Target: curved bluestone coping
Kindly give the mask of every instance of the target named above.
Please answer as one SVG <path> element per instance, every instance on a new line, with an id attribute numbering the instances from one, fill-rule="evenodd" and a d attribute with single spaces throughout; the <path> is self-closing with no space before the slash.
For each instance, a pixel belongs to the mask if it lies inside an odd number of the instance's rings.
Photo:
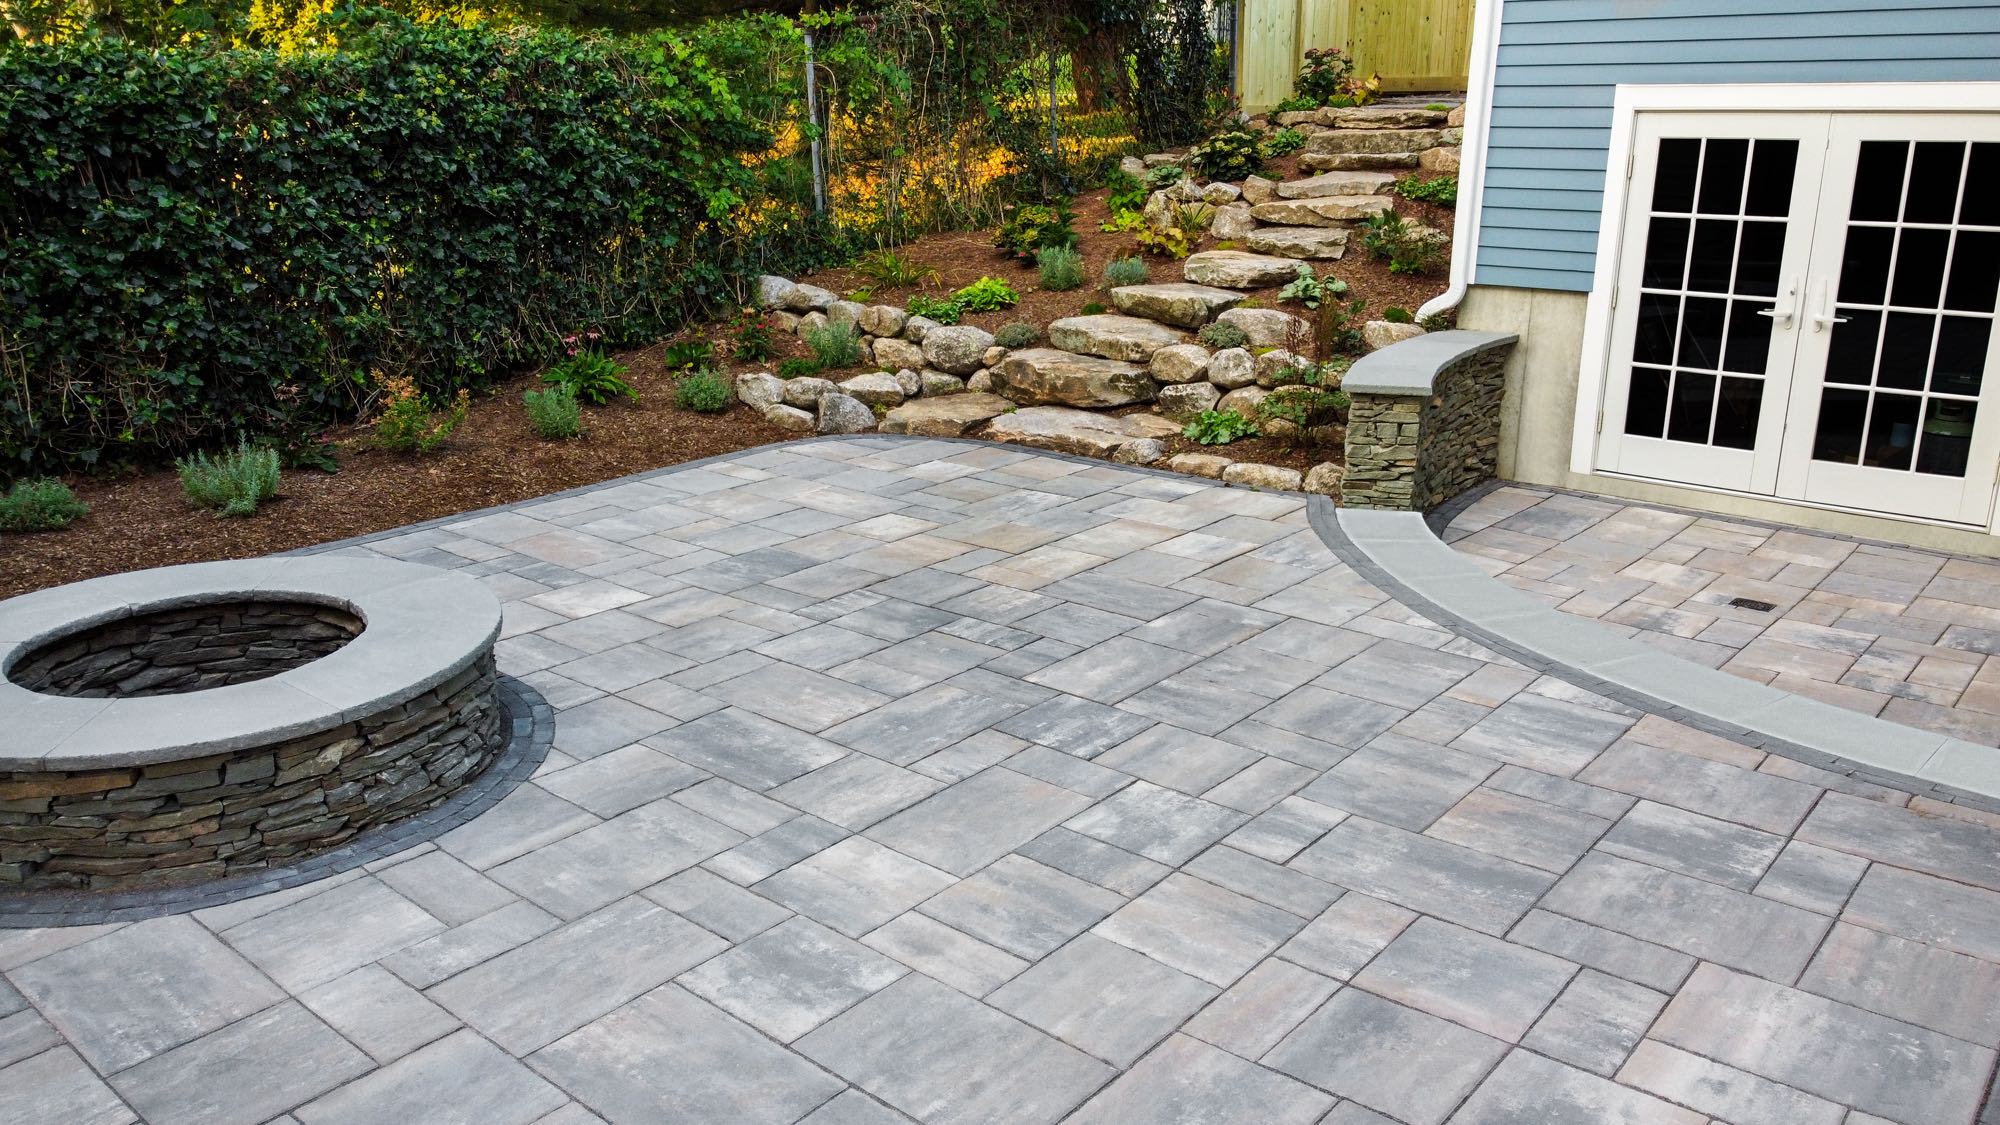
<path id="1" fill-rule="evenodd" d="M 501 608 L 497 598 L 474 578 L 413 563 L 341 556 L 293 556 L 172 566 L 108 576 L 27 594 L 0 604 L 0 770 L 49 771 L 144 765 L 256 747 L 322 732 L 393 707 L 451 679 L 491 650 L 500 629 Z M 265 679 L 195 692 L 126 698 L 69 698 L 30 691 L 3 677 L 19 660 L 49 640 L 125 618 L 182 607 L 247 600 L 308 602 L 344 609 L 364 621 L 361 634 L 329 655 Z"/>
<path id="2" fill-rule="evenodd" d="M 1339 534 L 1379 572 L 1362 576 L 1390 584 L 1384 592 L 1420 608 L 1430 606 L 1443 613 L 1442 625 L 1463 626 L 1500 648 L 1570 672 L 1563 678 L 1609 686 L 1612 695 L 1632 697 L 1650 710 L 1774 750 L 1804 750 L 1785 755 L 1853 772 L 1883 776 L 1905 788 L 1968 794 L 1987 804 L 2000 796 L 2000 749 L 1913 728 L 1790 693 L 1675 657 L 1588 620 L 1559 611 L 1502 582 L 1438 538 L 1418 513 L 1333 508 L 1329 505 L 1312 513 L 1324 536 L 1330 518 Z"/>
<path id="3" fill-rule="evenodd" d="M 1492 348 L 1510 346 L 1519 340 L 1515 334 L 1469 330 L 1447 330 L 1425 334 L 1401 341 L 1362 357 L 1349 368 L 1340 385 L 1350 394 L 1425 396 L 1432 394 L 1438 374 L 1466 357 Z"/>

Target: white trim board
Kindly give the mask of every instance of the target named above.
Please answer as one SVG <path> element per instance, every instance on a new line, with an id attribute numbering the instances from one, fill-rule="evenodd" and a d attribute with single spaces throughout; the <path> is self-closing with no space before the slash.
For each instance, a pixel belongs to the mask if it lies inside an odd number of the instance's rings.
<path id="1" fill-rule="evenodd" d="M 1881 83 L 1616 85 L 1592 285 L 1587 297 L 1572 433 L 1570 471 L 1582 475 L 1595 475 L 1606 384 L 1610 368 L 1611 302 L 1625 238 L 1637 114 L 1646 112 L 1985 113 L 2000 113 L 2000 82 Z M 1826 507 L 1806 501 L 1787 499 L 1787 503 Z"/>

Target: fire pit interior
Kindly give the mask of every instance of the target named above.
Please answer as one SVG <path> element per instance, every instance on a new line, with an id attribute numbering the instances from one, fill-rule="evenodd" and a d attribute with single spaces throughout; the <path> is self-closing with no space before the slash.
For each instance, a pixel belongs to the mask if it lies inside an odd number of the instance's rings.
<path id="1" fill-rule="evenodd" d="M 183 693 L 251 682 L 296 668 L 337 651 L 361 633 L 365 623 L 344 607 L 299 601 L 240 601 L 160 610 L 92 627 L 29 651 L 6 675 L 16 684 L 37 693 L 86 698 L 109 698 Z"/>

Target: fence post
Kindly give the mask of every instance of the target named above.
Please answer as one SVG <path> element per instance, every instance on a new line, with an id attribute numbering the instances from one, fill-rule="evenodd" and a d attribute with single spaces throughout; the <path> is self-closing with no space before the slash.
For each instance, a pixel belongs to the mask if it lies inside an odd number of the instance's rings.
<path id="1" fill-rule="evenodd" d="M 816 68 L 813 31 L 808 27 L 804 29 L 806 111 L 810 145 L 810 161 L 813 183 L 814 211 L 823 215 L 827 209 L 824 172 L 817 103 Z"/>

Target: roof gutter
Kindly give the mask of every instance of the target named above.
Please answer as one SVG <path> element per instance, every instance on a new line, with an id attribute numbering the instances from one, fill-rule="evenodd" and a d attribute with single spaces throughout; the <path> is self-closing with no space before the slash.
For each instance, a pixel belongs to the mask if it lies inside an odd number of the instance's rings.
<path id="1" fill-rule="evenodd" d="M 1465 124 L 1448 289 L 1417 310 L 1421 318 L 1453 310 L 1463 301 L 1474 274 L 1479 238 L 1487 153 L 1504 0 L 1476 0 L 1470 55 Z"/>

